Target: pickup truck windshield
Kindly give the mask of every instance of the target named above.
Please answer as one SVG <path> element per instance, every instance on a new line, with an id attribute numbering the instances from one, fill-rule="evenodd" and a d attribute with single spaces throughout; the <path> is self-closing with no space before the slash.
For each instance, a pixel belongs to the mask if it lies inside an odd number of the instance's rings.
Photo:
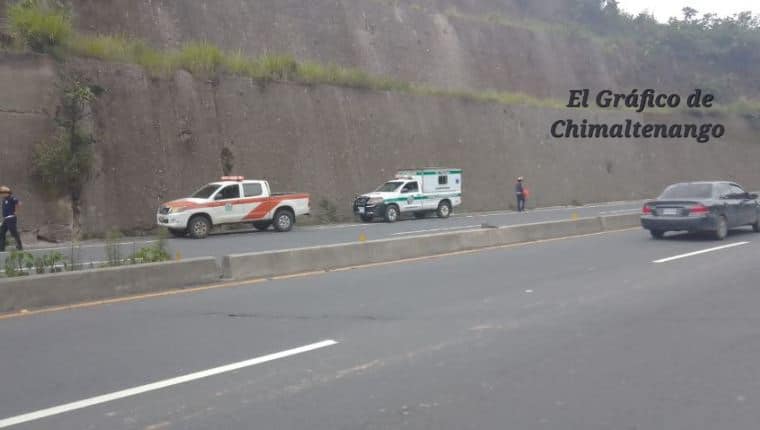
<path id="1" fill-rule="evenodd" d="M 374 191 L 379 192 L 393 192 L 397 190 L 404 182 L 398 181 L 390 181 L 392 182 L 387 182 L 376 190 Z"/>
<path id="2" fill-rule="evenodd" d="M 209 184 L 196 191 L 192 196 L 193 198 L 208 199 L 215 191 L 219 189 L 220 185 L 213 184 Z"/>

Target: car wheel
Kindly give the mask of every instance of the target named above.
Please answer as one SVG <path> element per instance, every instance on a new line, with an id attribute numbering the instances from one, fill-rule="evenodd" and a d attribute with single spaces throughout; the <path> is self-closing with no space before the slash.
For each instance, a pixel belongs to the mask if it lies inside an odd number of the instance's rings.
<path id="1" fill-rule="evenodd" d="M 426 212 L 415 212 L 414 215 L 415 218 L 418 219 L 422 219 L 426 218 L 427 214 Z"/>
<path id="2" fill-rule="evenodd" d="M 451 206 L 450 202 L 446 201 L 441 201 L 443 202 L 440 202 L 437 210 L 436 213 L 439 218 L 447 218 L 450 216 L 451 212 Z"/>
<path id="3" fill-rule="evenodd" d="M 391 223 L 395 222 L 398 220 L 399 216 L 399 208 L 395 205 L 388 205 L 385 210 L 384 218 L 386 222 Z"/>
<path id="4" fill-rule="evenodd" d="M 718 219 L 718 223 L 716 229 L 713 233 L 713 237 L 717 240 L 723 240 L 727 237 L 728 233 L 728 224 L 725 216 L 720 216 Z"/>
<path id="5" fill-rule="evenodd" d="M 276 211 L 274 218 L 274 227 L 277 232 L 287 232 L 291 230 L 295 222 L 295 218 L 292 212 L 288 210 L 283 209 Z"/>
<path id="6" fill-rule="evenodd" d="M 190 219 L 188 225 L 188 229 L 190 237 L 194 239 L 201 239 L 205 238 L 209 235 L 211 228 L 211 223 L 207 217 L 199 215 Z"/>
<path id="7" fill-rule="evenodd" d="M 360 217 L 363 222 L 372 222 L 373 218 L 373 216 L 365 215 L 361 215 Z"/>
<path id="8" fill-rule="evenodd" d="M 261 231 L 267 231 L 272 224 L 272 221 L 256 221 L 258 222 L 253 222 L 252 224 L 255 229 Z"/>
<path id="9" fill-rule="evenodd" d="M 758 220 L 753 224 L 752 225 L 753 231 L 757 233 L 760 233 L 760 218 L 758 218 Z"/>
<path id="10" fill-rule="evenodd" d="M 187 229 L 177 229 L 169 228 L 168 230 L 171 235 L 178 238 L 185 237 L 187 234 Z"/>
<path id="11" fill-rule="evenodd" d="M 665 231 L 657 230 L 650 230 L 650 235 L 651 233 L 652 238 L 657 239 L 663 239 L 666 232 Z"/>

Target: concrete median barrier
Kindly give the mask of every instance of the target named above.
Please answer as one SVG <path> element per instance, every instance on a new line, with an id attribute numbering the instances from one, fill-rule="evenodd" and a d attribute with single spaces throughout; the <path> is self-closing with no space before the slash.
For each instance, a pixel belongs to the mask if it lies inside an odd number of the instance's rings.
<path id="1" fill-rule="evenodd" d="M 602 227 L 604 231 L 611 231 L 625 229 L 627 228 L 640 227 L 640 214 L 636 213 L 628 214 L 612 216 L 601 217 Z"/>
<path id="2" fill-rule="evenodd" d="M 59 306 L 183 288 L 219 281 L 220 273 L 215 258 L 209 257 L 172 262 L 137 265 L 82 271 L 4 279 L 0 281 L 0 313 L 12 312 L 29 309 Z"/>
<path id="3" fill-rule="evenodd" d="M 638 215 L 616 215 L 609 216 L 550 222 L 469 231 L 445 233 L 403 238 L 351 243 L 277 251 L 230 255 L 223 259 L 223 277 L 230 279 L 267 278 L 316 271 L 330 270 L 340 268 L 457 252 L 527 242 L 590 234 L 639 226 Z"/>

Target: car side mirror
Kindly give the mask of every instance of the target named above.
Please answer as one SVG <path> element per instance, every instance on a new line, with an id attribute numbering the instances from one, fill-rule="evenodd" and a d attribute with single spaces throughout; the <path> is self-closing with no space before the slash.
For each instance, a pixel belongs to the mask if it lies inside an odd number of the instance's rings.
<path id="1" fill-rule="evenodd" d="M 221 200 L 225 197 L 221 194 L 217 194 L 214 198 L 214 200 Z"/>
<path id="2" fill-rule="evenodd" d="M 759 198 L 758 194 L 756 193 L 747 193 L 747 198 L 750 199 L 755 200 Z"/>

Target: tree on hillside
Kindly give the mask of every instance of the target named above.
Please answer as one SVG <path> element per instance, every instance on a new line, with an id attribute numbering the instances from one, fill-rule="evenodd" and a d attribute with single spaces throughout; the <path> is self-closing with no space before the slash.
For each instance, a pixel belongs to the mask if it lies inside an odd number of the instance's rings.
<path id="1" fill-rule="evenodd" d="M 684 7 L 682 10 L 685 22 L 691 22 L 695 16 L 697 16 L 698 12 L 696 9 L 689 7 Z"/>

